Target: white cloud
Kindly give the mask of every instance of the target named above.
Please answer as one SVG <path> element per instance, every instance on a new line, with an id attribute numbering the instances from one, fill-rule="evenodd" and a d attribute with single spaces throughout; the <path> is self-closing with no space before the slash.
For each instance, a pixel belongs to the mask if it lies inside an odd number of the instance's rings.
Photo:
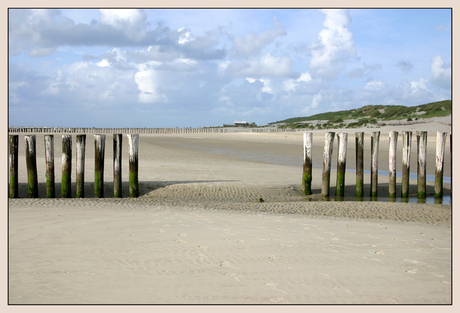
<path id="1" fill-rule="evenodd" d="M 141 41 L 146 35 L 146 15 L 143 11 L 136 9 L 100 9 L 101 17 L 101 22 L 112 26 L 123 31 L 127 37 L 135 41 Z"/>
<path id="2" fill-rule="evenodd" d="M 433 84 L 446 89 L 450 89 L 451 87 L 451 68 L 449 64 L 447 64 L 443 58 L 439 56 L 435 56 L 432 60 L 431 70 L 433 75 L 432 80 Z"/>
<path id="3" fill-rule="evenodd" d="M 385 85 L 384 84 L 383 82 L 375 80 L 370 80 L 372 81 L 368 81 L 364 88 L 365 90 L 374 91 L 379 91 L 383 89 Z"/>
<path id="4" fill-rule="evenodd" d="M 421 90 L 428 91 L 430 90 L 426 87 L 426 83 L 429 81 L 426 79 L 421 78 L 418 82 L 416 81 L 412 81 L 410 84 L 410 89 L 412 94 L 414 94 Z"/>
<path id="5" fill-rule="evenodd" d="M 319 106 L 322 99 L 322 95 L 321 92 L 319 93 L 313 97 L 311 105 L 311 108 L 317 108 Z"/>
<path id="6" fill-rule="evenodd" d="M 286 34 L 281 23 L 277 20 L 275 15 L 274 19 L 275 29 L 271 29 L 261 33 L 257 34 L 251 33 L 243 37 L 238 37 L 234 38 L 233 43 L 233 47 L 235 51 L 236 56 L 244 58 L 252 56 L 257 55 L 269 44 L 275 40 L 279 36 L 287 35 Z"/>
<path id="7" fill-rule="evenodd" d="M 328 10 L 320 10 L 326 15 L 326 19 L 323 24 L 326 28 L 321 31 L 318 36 L 317 42 L 310 46 L 310 50 L 312 54 L 309 64 L 309 69 L 315 77 L 330 78 L 334 78 L 350 58 L 356 56 L 356 50 L 352 34 L 347 28 L 351 22 L 351 18 L 347 10 Z"/>
<path id="8" fill-rule="evenodd" d="M 294 79 L 290 79 L 283 82 L 283 89 L 288 92 L 296 91 L 295 90 L 295 89 L 298 85 Z"/>
<path id="9" fill-rule="evenodd" d="M 308 82 L 312 80 L 312 78 L 310 74 L 308 73 L 310 72 L 305 72 L 307 73 L 302 73 L 300 77 L 296 80 L 300 82 L 302 81 L 305 82 Z"/>
<path id="10" fill-rule="evenodd" d="M 98 65 L 100 67 L 105 67 L 110 66 L 109 61 L 108 63 L 107 59 L 104 59 L 99 62 L 95 64 Z"/>
<path id="11" fill-rule="evenodd" d="M 228 67 L 230 71 L 233 76 L 244 77 L 280 77 L 293 76 L 294 74 L 291 68 L 293 63 L 290 58 L 286 56 L 282 57 L 278 57 L 274 56 L 269 53 L 267 53 L 258 60 L 246 61 L 239 61 L 235 63 L 230 64 Z"/>
<path id="12" fill-rule="evenodd" d="M 191 34 L 190 30 L 189 30 L 184 27 L 177 30 L 179 31 L 177 32 L 181 33 L 181 34 L 178 41 L 179 44 L 182 45 L 188 42 L 195 40 L 195 37 Z"/>
<path id="13" fill-rule="evenodd" d="M 157 87 L 159 79 L 158 75 L 154 69 L 146 66 L 140 66 L 140 71 L 135 74 L 134 78 L 138 88 L 140 92 L 139 97 L 139 101 L 143 103 L 156 103 L 165 100 L 165 97 L 161 95 L 157 92 Z"/>

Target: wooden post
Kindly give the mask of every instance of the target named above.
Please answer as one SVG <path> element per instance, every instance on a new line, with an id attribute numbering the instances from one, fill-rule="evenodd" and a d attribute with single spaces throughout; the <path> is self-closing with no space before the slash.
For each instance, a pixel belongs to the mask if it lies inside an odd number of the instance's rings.
<path id="1" fill-rule="evenodd" d="M 122 170 L 121 172 L 122 164 L 122 138 L 123 138 L 122 134 L 113 134 L 113 168 L 114 190 L 114 198 L 122 198 Z"/>
<path id="2" fill-rule="evenodd" d="M 25 135 L 25 143 L 26 163 L 27 167 L 28 185 L 28 198 L 38 198 L 38 179 L 37 175 L 36 154 L 36 135 Z"/>
<path id="3" fill-rule="evenodd" d="M 46 181 L 46 198 L 55 198 L 55 181 L 54 158 L 54 135 L 45 135 L 44 138 L 45 149 L 46 171 L 45 177 Z"/>
<path id="4" fill-rule="evenodd" d="M 137 134 L 128 134 L 129 148 L 129 197 L 139 197 L 138 178 L 138 157 L 139 135 Z"/>
<path id="5" fill-rule="evenodd" d="M 348 133 L 338 133 L 338 149 L 337 168 L 337 172 L 336 195 L 338 197 L 344 197 L 345 181 L 345 175 L 346 161 L 347 147 Z"/>
<path id="6" fill-rule="evenodd" d="M 9 198 L 19 198 L 18 191 L 18 151 L 19 135 L 9 135 L 9 164 L 10 168 L 9 172 L 10 176 L 9 181 L 10 181 L 9 190 Z"/>
<path id="7" fill-rule="evenodd" d="M 61 194 L 61 198 L 71 198 L 71 172 L 72 150 L 72 139 L 71 135 L 62 135 L 62 175 Z"/>
<path id="8" fill-rule="evenodd" d="M 355 133 L 356 151 L 356 197 L 363 197 L 363 163 L 363 154 L 364 132 L 357 132 Z"/>
<path id="9" fill-rule="evenodd" d="M 303 136 L 304 155 L 303 166 L 303 176 L 302 183 L 304 190 L 305 195 L 311 195 L 312 193 L 311 189 L 312 173 L 312 135 L 314 135 L 310 132 L 311 133 L 304 133 Z"/>
<path id="10" fill-rule="evenodd" d="M 378 195 L 378 159 L 379 141 L 380 133 L 379 131 L 377 132 L 372 132 L 371 135 L 371 189 L 371 197 L 377 197 Z"/>
<path id="11" fill-rule="evenodd" d="M 436 156 L 436 160 L 435 181 L 435 186 L 434 190 L 435 194 L 435 198 L 442 198 L 443 194 L 443 171 L 444 155 L 445 145 L 447 133 L 445 132 L 437 132 Z"/>
<path id="12" fill-rule="evenodd" d="M 330 170 L 331 164 L 330 159 L 332 154 L 333 148 L 333 144 L 335 133 L 333 132 L 329 132 L 325 134 L 325 141 L 323 157 L 323 161 L 322 184 L 322 194 L 325 198 L 329 196 L 330 178 Z"/>
<path id="13" fill-rule="evenodd" d="M 86 139 L 86 134 L 80 134 L 76 136 L 76 192 L 76 198 L 85 198 L 85 189 L 84 185 L 85 179 L 84 180 L 85 162 Z"/>
<path id="14" fill-rule="evenodd" d="M 389 197 L 392 198 L 396 197 L 396 156 L 397 146 L 398 132 L 396 131 L 390 131 L 389 134 Z"/>
<path id="15" fill-rule="evenodd" d="M 426 198 L 426 159 L 427 137 L 427 131 L 421 131 L 417 133 L 417 168 L 418 190 L 418 198 Z"/>
<path id="16" fill-rule="evenodd" d="M 100 198 L 104 197 L 104 163 L 105 141 L 105 136 L 107 135 L 101 134 L 94 134 L 95 142 L 95 165 L 94 188 L 94 198 Z"/>
<path id="17" fill-rule="evenodd" d="M 409 184 L 410 166 L 411 144 L 412 136 L 412 132 L 410 131 L 403 131 L 403 145 L 402 168 L 402 190 L 401 194 L 403 198 L 407 198 L 409 195 Z"/>

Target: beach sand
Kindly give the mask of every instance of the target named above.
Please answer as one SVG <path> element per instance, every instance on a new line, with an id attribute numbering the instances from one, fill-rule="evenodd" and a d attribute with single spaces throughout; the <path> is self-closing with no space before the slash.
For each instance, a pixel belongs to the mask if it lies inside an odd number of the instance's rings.
<path id="1" fill-rule="evenodd" d="M 139 154 L 139 176 L 140 198 L 128 199 L 128 140 L 123 137 L 123 199 L 113 199 L 112 136 L 107 134 L 105 165 L 105 199 L 94 199 L 94 135 L 87 135 L 85 182 L 86 199 L 75 199 L 75 183 L 72 192 L 72 199 L 60 199 L 61 135 L 55 134 L 56 199 L 45 199 L 45 167 L 43 135 L 37 133 L 37 161 L 39 181 L 39 199 L 28 199 L 23 134 L 19 141 L 19 167 L 20 199 L 9 199 L 9 304 L 448 304 L 452 302 L 451 205 L 378 201 L 320 201 L 322 161 L 325 131 L 313 131 L 313 196 L 307 197 L 301 191 L 303 152 L 302 133 L 250 133 L 240 131 L 222 134 L 140 135 Z M 450 131 L 450 127 L 442 121 L 435 123 L 342 131 L 349 133 L 347 169 L 354 170 L 354 131 L 365 131 L 365 170 L 370 168 L 370 131 L 380 131 L 379 170 L 388 170 L 388 130 L 399 130 L 397 171 L 401 171 L 402 130 L 413 130 L 411 172 L 416 172 L 416 130 L 428 130 L 427 175 L 434 175 L 436 130 Z M 346 173 L 346 197 L 354 198 L 355 172 Z M 388 175 L 379 175 L 379 196 L 388 196 Z M 445 176 L 451 176 L 450 137 L 446 141 Z M 336 171 L 331 170 L 331 196 L 335 195 Z M 411 179 L 411 195 L 417 195 L 417 181 Z M 369 174 L 364 174 L 365 193 L 369 193 Z M 332 167 L 336 167 L 337 142 L 335 140 Z M 434 183 L 427 182 L 427 194 L 432 196 Z M 451 195 L 451 185 L 444 183 L 444 194 Z M 401 178 L 397 179 L 397 193 L 401 192 Z M 73 162 L 71 181 L 75 182 L 75 166 Z M 73 157 L 75 161 L 75 136 L 73 136 Z"/>

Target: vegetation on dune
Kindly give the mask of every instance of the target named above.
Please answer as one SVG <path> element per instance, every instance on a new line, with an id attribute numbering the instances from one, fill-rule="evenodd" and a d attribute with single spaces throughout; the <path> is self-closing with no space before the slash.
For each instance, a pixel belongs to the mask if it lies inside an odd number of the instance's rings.
<path id="1" fill-rule="evenodd" d="M 416 106 L 408 107 L 401 105 L 369 105 L 356 109 L 346 110 L 316 114 L 312 116 L 291 118 L 271 123 L 268 125 L 277 124 L 285 124 L 279 126 L 279 128 L 288 129 L 308 128 L 315 129 L 354 128 L 371 125 L 380 126 L 385 126 L 385 121 L 396 120 L 416 121 L 424 118 L 448 116 L 452 114 L 452 100 L 445 100 Z M 305 121 L 320 121 L 319 123 L 310 125 Z M 344 120 L 357 120 L 355 121 L 344 125 Z M 327 121 L 322 124 L 321 121 Z"/>

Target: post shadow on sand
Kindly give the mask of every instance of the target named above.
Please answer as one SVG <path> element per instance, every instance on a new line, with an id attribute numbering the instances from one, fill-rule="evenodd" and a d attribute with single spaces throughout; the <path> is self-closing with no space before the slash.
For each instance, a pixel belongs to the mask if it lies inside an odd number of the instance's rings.
<path id="1" fill-rule="evenodd" d="M 195 181 L 138 181 L 139 189 L 139 196 L 145 195 L 152 191 L 172 185 L 178 184 L 201 183 L 228 182 L 233 182 L 236 180 L 199 180 Z M 114 182 L 104 182 L 104 198 L 114 198 Z M 84 187 L 85 193 L 84 198 L 94 198 L 94 182 L 85 182 Z M 18 198 L 28 198 L 28 183 L 18 183 Z M 46 198 L 46 182 L 38 182 L 38 198 Z M 129 198 L 129 182 L 122 181 L 122 198 Z M 61 198 L 61 182 L 55 182 L 55 198 Z M 71 194 L 69 198 L 76 198 L 76 182 L 71 182 Z"/>

